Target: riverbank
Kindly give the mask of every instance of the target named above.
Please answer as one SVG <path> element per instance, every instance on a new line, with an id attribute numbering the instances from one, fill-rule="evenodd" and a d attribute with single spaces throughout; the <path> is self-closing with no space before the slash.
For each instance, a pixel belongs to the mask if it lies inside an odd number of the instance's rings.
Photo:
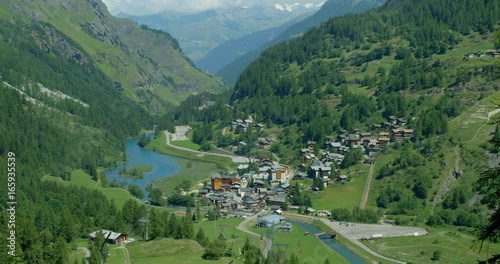
<path id="1" fill-rule="evenodd" d="M 166 144 L 166 137 L 165 133 L 161 133 L 158 137 L 152 140 L 146 147 L 146 149 L 158 152 L 164 154 L 195 161 L 213 163 L 217 164 L 223 168 L 228 169 L 231 167 L 235 167 L 231 159 L 226 157 L 222 157 L 207 155 L 201 155 L 191 152 L 178 149 L 171 147 Z"/>
<path id="2" fill-rule="evenodd" d="M 182 158 L 176 158 L 176 160 L 181 167 L 181 170 L 174 174 L 166 177 L 151 181 L 158 188 L 166 195 L 170 194 L 174 191 L 175 187 L 179 185 L 183 181 L 187 179 L 192 182 L 192 190 L 196 189 L 200 189 L 200 184 L 205 180 L 210 181 L 209 177 L 211 172 L 218 172 L 221 170 L 219 165 L 217 164 L 205 162 L 190 160 Z"/>
<path id="3" fill-rule="evenodd" d="M 362 244 L 358 241 L 345 236 L 337 230 L 333 228 L 325 222 L 330 220 L 325 219 L 288 213 L 282 214 L 287 218 L 297 221 L 303 222 L 311 225 L 315 227 L 324 232 L 333 232 L 337 233 L 336 241 L 341 244 L 360 257 L 368 263 L 375 261 L 379 263 L 387 263 L 389 260 L 389 263 L 402 263 L 397 260 L 392 260 L 388 258 L 382 256 L 368 249 Z"/>
<path id="4" fill-rule="evenodd" d="M 165 133 L 161 133 L 161 135 L 150 142 L 146 147 L 146 149 L 170 156 L 174 156 L 177 162 L 181 167 L 180 171 L 172 175 L 151 181 L 152 183 L 166 195 L 167 195 L 173 192 L 176 186 L 186 179 L 192 182 L 192 186 L 191 190 L 199 189 L 201 183 L 205 180 L 209 180 L 210 173 L 215 172 L 222 172 L 230 170 L 236 170 L 236 166 L 229 158 L 205 155 L 205 156 L 196 155 L 195 153 L 185 151 L 173 148 L 166 144 L 166 137 Z"/>

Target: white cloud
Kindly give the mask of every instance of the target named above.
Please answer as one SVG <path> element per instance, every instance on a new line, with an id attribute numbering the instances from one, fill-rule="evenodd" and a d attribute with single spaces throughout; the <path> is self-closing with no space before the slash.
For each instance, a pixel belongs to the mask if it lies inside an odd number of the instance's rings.
<path id="1" fill-rule="evenodd" d="M 290 12 L 292 11 L 302 4 L 321 6 L 324 0 L 296 0 L 290 4 L 286 3 L 292 1 L 278 0 L 273 1 L 269 0 L 188 0 L 101 0 L 107 5 L 109 12 L 115 15 L 121 12 L 133 15 L 142 15 L 155 14 L 167 11 L 188 14 L 197 13 L 208 10 L 215 9 L 219 9 L 232 6 L 248 8 L 254 6 L 273 6 L 277 9 Z"/>
<path id="2" fill-rule="evenodd" d="M 304 7 L 308 9 L 314 6 L 314 4 L 312 3 L 307 3 L 303 6 L 306 6 Z"/>
<path id="3" fill-rule="evenodd" d="M 285 3 L 284 5 L 280 4 L 274 4 L 274 7 L 279 10 L 284 11 L 292 12 L 295 9 L 301 5 L 299 3 L 295 3 L 291 4 L 290 5 Z"/>
<path id="4" fill-rule="evenodd" d="M 274 5 L 276 9 L 283 11 L 285 10 L 285 7 L 282 5 L 280 4 L 276 4 Z"/>

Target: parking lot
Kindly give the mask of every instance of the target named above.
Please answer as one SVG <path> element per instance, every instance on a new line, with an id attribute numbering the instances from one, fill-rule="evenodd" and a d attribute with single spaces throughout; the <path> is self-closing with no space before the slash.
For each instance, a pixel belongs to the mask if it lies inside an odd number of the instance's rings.
<path id="1" fill-rule="evenodd" d="M 427 230 L 417 227 L 397 226 L 389 224 L 371 224 L 349 223 L 333 221 L 334 222 L 327 221 L 323 221 L 326 223 L 334 230 L 345 237 L 347 237 L 358 240 L 364 238 L 370 238 L 374 235 L 382 235 L 382 237 L 414 236 L 419 236 L 427 234 Z"/>

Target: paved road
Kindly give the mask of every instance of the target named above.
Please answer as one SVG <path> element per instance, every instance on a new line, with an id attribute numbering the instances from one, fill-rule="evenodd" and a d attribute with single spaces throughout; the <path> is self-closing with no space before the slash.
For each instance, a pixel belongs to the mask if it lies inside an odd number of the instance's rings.
<path id="1" fill-rule="evenodd" d="M 260 237 L 262 236 L 258 234 L 247 229 L 246 225 L 249 222 L 256 219 L 258 216 L 258 214 L 255 214 L 254 216 L 248 217 L 235 228 L 237 229 L 244 232 L 254 236 Z M 263 252 L 264 258 L 267 258 L 267 256 L 270 250 L 273 242 L 266 237 L 264 237 L 265 245 L 264 251 Z"/>
<path id="2" fill-rule="evenodd" d="M 364 209 L 366 206 L 370 189 L 372 179 L 375 167 L 375 162 L 373 162 L 370 166 L 368 177 L 365 186 L 362 198 L 360 202 L 359 208 Z"/>
<path id="3" fill-rule="evenodd" d="M 416 227 L 410 227 L 398 226 L 383 224 L 355 224 L 355 226 L 348 226 L 337 221 L 331 221 L 327 219 L 309 216 L 287 213 L 283 213 L 284 216 L 288 215 L 307 218 L 321 221 L 331 228 L 337 233 L 349 240 L 356 245 L 370 254 L 379 258 L 400 264 L 405 264 L 406 262 L 393 259 L 383 256 L 372 250 L 358 240 L 362 238 L 369 238 L 373 234 L 381 234 L 385 237 L 410 236 L 417 232 L 420 234 L 424 234 L 428 233 L 424 229 Z"/>
<path id="4" fill-rule="evenodd" d="M 167 131 L 165 131 L 166 139 L 166 144 L 171 147 L 177 149 L 194 153 L 198 154 L 201 157 L 205 155 L 224 157 L 232 159 L 233 162 L 238 163 L 248 163 L 250 159 L 254 161 L 257 161 L 254 159 L 245 157 L 243 156 L 230 155 L 215 153 L 211 153 L 198 151 L 173 145 L 171 144 L 170 139 L 170 133 Z"/>

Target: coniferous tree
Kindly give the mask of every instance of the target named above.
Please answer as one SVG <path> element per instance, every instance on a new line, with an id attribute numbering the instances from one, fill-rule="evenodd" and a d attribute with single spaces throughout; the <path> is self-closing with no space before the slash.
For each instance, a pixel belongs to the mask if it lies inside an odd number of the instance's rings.
<path id="1" fill-rule="evenodd" d="M 182 225 L 183 238 L 190 239 L 192 239 L 194 235 L 194 230 L 193 223 L 191 215 L 191 212 L 188 206 L 186 213 L 186 216 L 183 218 Z"/>
<path id="2" fill-rule="evenodd" d="M 206 247 L 208 245 L 209 241 L 207 237 L 205 236 L 204 231 L 202 228 L 199 228 L 198 233 L 196 235 L 195 239 L 201 246 Z"/>
<path id="3" fill-rule="evenodd" d="M 175 237 L 175 234 L 179 224 L 176 216 L 175 213 L 172 212 L 170 215 L 168 222 L 168 225 L 166 229 L 167 230 L 166 235 L 167 233 L 167 237 Z M 181 236 L 182 238 L 182 235 Z"/>

